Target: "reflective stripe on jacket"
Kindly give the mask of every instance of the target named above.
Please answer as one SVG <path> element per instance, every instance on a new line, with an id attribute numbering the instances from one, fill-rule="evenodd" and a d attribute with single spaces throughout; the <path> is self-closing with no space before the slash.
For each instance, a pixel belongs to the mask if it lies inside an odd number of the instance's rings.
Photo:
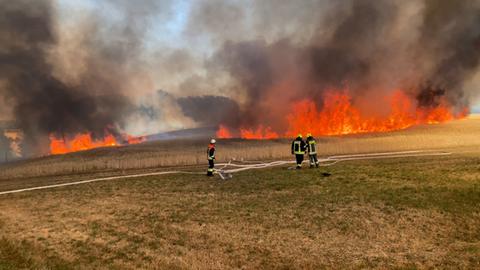
<path id="1" fill-rule="evenodd" d="M 317 154 L 316 147 L 316 142 L 313 138 L 309 138 L 308 140 L 307 138 L 307 145 L 308 153 L 311 155 Z"/>
<path id="2" fill-rule="evenodd" d="M 293 153 L 297 155 L 303 155 L 305 154 L 304 147 L 304 143 L 303 141 L 295 140 L 293 143 Z"/>

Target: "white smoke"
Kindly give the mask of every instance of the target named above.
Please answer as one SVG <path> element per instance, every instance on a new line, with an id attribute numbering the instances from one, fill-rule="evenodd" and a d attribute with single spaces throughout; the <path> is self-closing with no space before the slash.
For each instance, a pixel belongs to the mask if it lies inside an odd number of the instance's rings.
<path id="1" fill-rule="evenodd" d="M 126 121 L 125 132 L 132 135 L 139 136 L 153 134 L 162 131 L 168 131 L 195 127 L 196 123 L 191 119 L 184 116 L 176 100 L 176 98 L 164 91 L 160 90 L 152 94 L 148 94 L 140 97 L 137 102 L 139 105 L 137 109 Z"/>

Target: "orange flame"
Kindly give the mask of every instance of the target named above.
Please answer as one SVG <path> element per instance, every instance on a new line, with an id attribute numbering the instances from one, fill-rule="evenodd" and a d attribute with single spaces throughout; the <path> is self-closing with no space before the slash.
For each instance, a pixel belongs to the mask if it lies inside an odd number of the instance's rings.
<path id="1" fill-rule="evenodd" d="M 138 144 L 146 141 L 147 140 L 145 136 L 136 137 L 128 135 L 121 135 L 125 143 L 118 142 L 116 138 L 111 134 L 106 134 L 103 139 L 95 140 L 92 138 L 91 133 L 81 133 L 74 136 L 73 139 L 69 139 L 57 138 L 53 134 L 49 136 L 50 142 L 50 154 L 56 155 L 57 154 L 63 154 L 80 151 L 83 151 L 101 147 L 110 147 L 117 146 L 123 144 Z"/>
<path id="2" fill-rule="evenodd" d="M 93 140 L 91 134 L 92 133 L 85 133 L 81 134 L 77 134 L 72 140 L 59 139 L 52 135 L 50 137 L 50 154 L 63 154 L 72 152 L 81 151 L 102 147 L 110 147 L 118 145 L 116 140 L 114 136 L 110 134 L 106 135 L 103 140 Z"/>
<path id="3" fill-rule="evenodd" d="M 287 116 L 289 127 L 287 134 L 289 136 L 304 132 L 310 132 L 320 135 L 334 135 L 353 134 L 371 132 L 385 132 L 404 129 L 419 124 L 434 124 L 452 120 L 461 116 L 455 116 L 449 106 L 443 102 L 435 108 L 415 108 L 416 106 L 402 91 L 396 91 L 391 99 L 391 113 L 386 117 L 367 117 L 351 104 L 351 99 L 346 93 L 327 93 L 325 97 L 322 110 L 318 111 L 314 102 L 306 100 L 296 103 L 293 107 L 292 113 Z"/>
<path id="4" fill-rule="evenodd" d="M 135 144 L 139 144 L 147 141 L 147 138 L 144 136 L 142 136 L 136 137 L 128 135 L 124 135 L 125 138 L 126 136 L 126 140 L 129 145 Z"/>
<path id="5" fill-rule="evenodd" d="M 220 125 L 218 131 L 216 132 L 216 136 L 217 138 L 221 138 L 226 139 L 231 138 L 233 137 L 231 133 L 226 126 L 222 125 Z"/>
<path id="6" fill-rule="evenodd" d="M 351 97 L 344 92 L 332 91 L 325 93 L 321 110 L 318 109 L 315 103 L 311 100 L 303 100 L 293 104 L 290 112 L 285 119 L 288 127 L 284 137 L 293 137 L 300 133 L 312 133 L 318 135 L 337 135 L 352 134 L 372 132 L 385 132 L 404 129 L 415 125 L 424 124 L 435 124 L 466 117 L 468 113 L 468 108 L 459 114 L 454 114 L 451 107 L 447 102 L 441 101 L 439 105 L 435 107 L 424 107 L 418 108 L 415 102 L 402 91 L 395 91 L 390 99 L 390 113 L 386 116 L 367 116 L 352 104 Z M 260 125 L 256 130 L 245 128 L 240 129 L 240 134 L 242 138 L 249 139 L 270 139 L 279 137 L 278 133 L 274 132 L 271 128 Z M 224 130 L 216 134 L 217 136 L 226 133 L 231 134 L 229 130 Z"/>
<path id="7" fill-rule="evenodd" d="M 265 128 L 261 125 L 255 130 L 249 129 L 240 129 L 240 133 L 242 138 L 249 139 L 275 139 L 279 137 L 279 135 L 271 130 L 270 126 Z"/>

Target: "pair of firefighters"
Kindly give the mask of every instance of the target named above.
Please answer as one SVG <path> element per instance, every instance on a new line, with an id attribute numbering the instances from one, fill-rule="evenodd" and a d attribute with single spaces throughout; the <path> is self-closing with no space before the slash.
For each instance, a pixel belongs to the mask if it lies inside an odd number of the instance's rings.
<path id="1" fill-rule="evenodd" d="M 297 138 L 293 141 L 291 147 L 291 151 L 292 155 L 295 155 L 296 159 L 296 168 L 301 170 L 305 152 L 309 153 L 308 154 L 310 163 L 310 168 L 317 167 L 319 166 L 319 162 L 317 156 L 316 146 L 316 142 L 312 135 L 312 134 L 308 133 L 306 141 L 303 140 L 302 134 L 298 134 Z"/>
<path id="2" fill-rule="evenodd" d="M 296 159 L 296 169 L 302 169 L 302 163 L 304 158 L 305 152 L 308 152 L 310 163 L 310 167 L 319 166 L 319 162 L 317 157 L 316 146 L 316 142 L 312 135 L 309 133 L 305 142 L 300 133 L 292 143 L 291 149 L 292 155 L 295 155 Z M 215 149 L 216 139 L 211 139 L 210 143 L 207 150 L 207 155 L 209 166 L 207 170 L 207 176 L 213 176 L 214 172 Z"/>

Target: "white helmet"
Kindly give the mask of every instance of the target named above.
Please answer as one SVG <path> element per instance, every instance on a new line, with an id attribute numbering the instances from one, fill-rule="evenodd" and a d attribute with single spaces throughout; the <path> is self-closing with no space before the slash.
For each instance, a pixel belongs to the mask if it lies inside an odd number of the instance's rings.
<path id="1" fill-rule="evenodd" d="M 216 140 L 215 139 L 211 139 L 210 143 L 213 144 L 217 143 L 216 142 Z"/>

